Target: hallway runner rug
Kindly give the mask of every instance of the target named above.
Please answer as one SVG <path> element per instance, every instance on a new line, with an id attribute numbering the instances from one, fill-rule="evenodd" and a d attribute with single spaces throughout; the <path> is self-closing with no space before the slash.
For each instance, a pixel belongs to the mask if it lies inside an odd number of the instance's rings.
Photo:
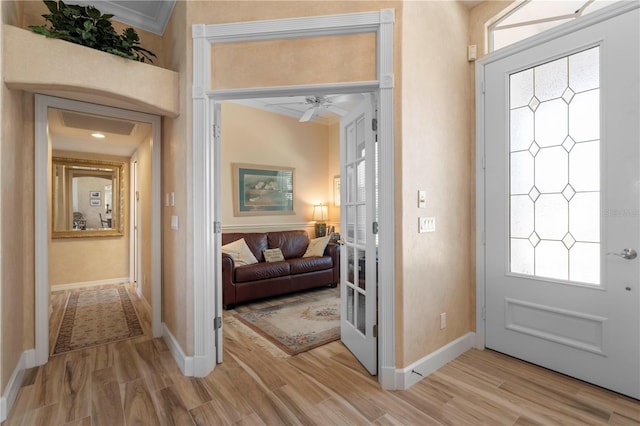
<path id="1" fill-rule="evenodd" d="M 87 290 L 76 290 L 71 293 L 68 300 L 52 355 L 56 355 L 140 336 L 144 333 L 135 309 L 124 286 L 120 286 Z"/>
<path id="2" fill-rule="evenodd" d="M 338 288 L 327 288 L 318 290 L 312 290 L 302 293 L 270 299 L 260 302 L 241 305 L 235 308 L 235 316 L 243 323 L 270 341 L 291 356 L 340 339 L 340 296 Z"/>

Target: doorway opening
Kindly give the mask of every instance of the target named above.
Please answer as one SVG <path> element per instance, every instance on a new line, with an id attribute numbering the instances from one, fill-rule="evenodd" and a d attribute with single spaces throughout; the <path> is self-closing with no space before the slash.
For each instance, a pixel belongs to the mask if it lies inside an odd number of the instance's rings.
<path id="1" fill-rule="evenodd" d="M 395 218 L 394 201 L 394 122 L 393 31 L 395 16 L 393 8 L 370 12 L 214 25 L 194 25 L 193 137 L 192 166 L 194 205 L 199 206 L 194 216 L 194 227 L 203 231 L 203 236 L 194 235 L 192 264 L 194 272 L 194 350 L 192 374 L 199 376 L 208 374 L 217 362 L 222 362 L 222 332 L 217 326 L 215 335 L 208 332 L 207 324 L 221 324 L 222 298 L 220 258 L 221 235 L 220 208 L 220 150 L 216 142 L 220 135 L 220 112 L 215 103 L 234 98 L 259 98 L 309 93 L 319 95 L 349 93 L 376 92 L 378 96 L 377 130 L 379 139 L 380 157 L 386 160 L 380 164 L 379 218 L 379 285 L 377 289 L 380 329 L 371 331 L 378 333 L 378 360 L 379 382 L 384 389 L 395 389 L 398 385 L 395 366 L 394 273 L 395 246 L 394 229 Z M 212 89 L 212 45 L 236 42 L 368 34 L 375 34 L 376 43 L 372 44 L 376 64 L 371 69 L 371 77 L 349 79 L 341 83 L 299 85 L 273 86 L 220 90 Z"/>
<path id="2" fill-rule="evenodd" d="M 146 189 L 147 210 L 144 216 L 148 239 L 137 251 L 148 258 L 147 274 L 148 288 L 144 292 L 152 311 L 152 334 L 156 337 L 161 335 L 160 312 L 160 148 L 160 117 L 153 115 L 36 94 L 35 183 L 36 293 L 36 365 L 46 364 L 50 352 L 49 335 L 49 309 L 50 290 L 62 290 L 130 281 L 131 254 L 129 228 L 131 214 L 128 194 L 131 183 L 128 170 L 131 157 L 137 151 L 138 159 L 145 158 L 147 182 Z M 76 178 L 91 173 L 106 173 L 101 166 L 93 167 L 91 161 L 107 163 L 105 157 L 118 167 L 117 179 L 111 174 L 101 183 L 91 179 L 89 188 L 71 175 L 59 181 L 59 197 L 50 198 L 54 172 L 66 170 L 65 166 L 59 169 L 53 167 L 52 157 L 67 159 L 69 164 L 76 164 Z M 90 143 L 84 133 L 98 131 L 109 136 L 104 143 Z M 104 264 L 114 266 L 115 261 L 119 266 L 119 274 L 101 277 L 97 275 Z M 141 133 L 127 142 L 125 136 L 118 140 L 117 133 L 125 134 L 128 125 L 130 135 L 137 127 Z M 90 250 L 100 250 L 91 256 Z M 55 224 L 52 217 L 60 218 Z"/>
<path id="3" fill-rule="evenodd" d="M 363 103 L 372 104 L 373 94 L 359 93 L 328 94 L 316 95 L 314 91 L 292 92 L 286 97 L 246 99 L 230 99 L 216 104 L 216 109 L 220 109 L 220 138 L 215 141 L 221 153 L 220 170 L 221 192 L 217 198 L 221 207 L 222 244 L 240 238 L 241 233 L 259 233 L 301 230 L 311 238 L 325 236 L 327 230 L 334 231 L 325 255 L 334 251 L 338 253 L 331 270 L 321 269 L 336 278 L 325 281 L 317 278 L 313 289 L 306 289 L 308 283 L 295 279 L 290 290 L 273 290 L 277 293 L 266 300 L 262 294 L 248 295 L 242 289 L 242 298 L 250 297 L 249 301 L 240 304 L 232 311 L 224 311 L 273 341 L 290 354 L 299 353 L 302 347 L 315 347 L 322 341 L 340 336 L 340 289 L 323 288 L 330 282 L 333 286 L 339 282 L 354 281 L 354 274 L 360 274 L 361 291 L 364 296 L 364 270 L 358 272 L 365 264 L 365 252 L 361 242 L 366 229 L 363 205 L 365 188 L 364 159 L 355 160 L 357 151 L 364 153 L 364 147 L 351 146 L 353 167 L 345 177 L 344 184 L 335 185 L 347 156 L 342 150 L 342 121 Z M 293 189 L 293 214 L 264 214 L 260 211 L 241 213 L 236 205 L 239 201 L 237 171 L 233 163 L 252 164 L 259 163 L 293 170 L 295 185 Z M 297 311 L 290 306 L 285 309 L 282 300 L 294 300 L 300 304 L 309 303 L 315 306 L 321 298 L 325 316 L 320 323 L 305 322 L 309 312 Z M 278 338 L 268 332 L 274 328 L 272 323 L 256 316 L 256 312 L 269 309 L 269 315 L 301 315 L 296 323 L 278 328 Z M 235 276 L 235 271 L 225 272 L 223 265 L 224 306 L 235 305 L 235 297 L 229 297 L 228 291 L 235 293 L 235 289 L 248 284 L 228 279 L 230 273 Z M 319 204 L 327 210 L 325 232 L 318 236 L 313 214 Z M 364 322 L 364 306 L 342 309 L 344 318 L 351 312 L 351 321 L 359 324 Z M 297 336 L 308 332 L 315 329 L 321 338 L 299 346 Z M 351 261 L 342 259 L 346 266 L 343 280 L 340 276 L 340 255 L 344 249 L 351 254 Z M 340 238 L 355 244 L 356 233 L 360 243 L 359 250 L 336 244 Z M 341 205 L 354 218 L 342 229 Z M 347 201 L 346 193 L 357 194 L 361 205 L 356 212 L 355 199 Z M 371 179 L 372 189 L 368 194 L 373 199 L 377 194 L 377 179 Z M 364 299 L 351 295 L 347 304 L 359 304 Z M 375 295 L 375 284 L 369 279 L 370 290 Z M 254 256 L 261 260 L 262 253 L 257 251 Z M 371 212 L 370 220 L 375 220 L 376 212 Z M 375 345 L 367 351 L 377 353 Z M 377 164 L 371 159 L 372 170 Z M 250 238 L 249 247 L 255 246 Z M 345 202 L 341 203 L 341 191 Z M 367 277 L 376 277 L 375 272 Z"/>

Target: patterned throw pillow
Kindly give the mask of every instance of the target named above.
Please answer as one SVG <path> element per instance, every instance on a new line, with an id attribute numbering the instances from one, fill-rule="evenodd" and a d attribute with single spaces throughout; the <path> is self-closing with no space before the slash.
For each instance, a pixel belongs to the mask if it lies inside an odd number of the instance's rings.
<path id="1" fill-rule="evenodd" d="M 326 247 L 329 241 L 330 236 L 325 236 L 317 238 L 311 240 L 303 257 L 323 256 Z"/>
<path id="2" fill-rule="evenodd" d="M 263 252 L 266 262 L 276 262 L 283 261 L 285 260 L 282 252 L 280 248 L 274 248 L 272 249 L 265 249 Z"/>
<path id="3" fill-rule="evenodd" d="M 222 246 L 222 252 L 232 257 L 236 266 L 240 266 L 258 263 L 258 261 L 253 254 L 246 243 L 247 242 L 243 238 Z"/>

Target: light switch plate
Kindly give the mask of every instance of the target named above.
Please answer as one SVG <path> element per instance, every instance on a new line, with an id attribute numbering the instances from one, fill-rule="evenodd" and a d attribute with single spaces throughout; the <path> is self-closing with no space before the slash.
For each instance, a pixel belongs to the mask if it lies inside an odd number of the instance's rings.
<path id="1" fill-rule="evenodd" d="M 422 190 L 419 190 L 418 193 L 418 208 L 426 208 L 426 191 Z"/>
<path id="2" fill-rule="evenodd" d="M 176 230 L 178 230 L 179 226 L 179 221 L 178 216 L 174 215 L 172 215 L 171 218 L 171 229 Z"/>
<path id="3" fill-rule="evenodd" d="M 419 233 L 435 232 L 435 217 L 420 217 L 419 220 Z"/>

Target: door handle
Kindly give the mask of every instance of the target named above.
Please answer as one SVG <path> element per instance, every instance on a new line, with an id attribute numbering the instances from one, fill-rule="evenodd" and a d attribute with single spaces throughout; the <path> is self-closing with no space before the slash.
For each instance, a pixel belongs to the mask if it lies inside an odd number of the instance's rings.
<path id="1" fill-rule="evenodd" d="M 636 250 L 631 248 L 624 248 L 621 253 L 617 253 L 611 252 L 607 253 L 607 255 L 614 255 L 622 258 L 628 260 L 632 260 L 636 258 L 638 254 Z"/>

